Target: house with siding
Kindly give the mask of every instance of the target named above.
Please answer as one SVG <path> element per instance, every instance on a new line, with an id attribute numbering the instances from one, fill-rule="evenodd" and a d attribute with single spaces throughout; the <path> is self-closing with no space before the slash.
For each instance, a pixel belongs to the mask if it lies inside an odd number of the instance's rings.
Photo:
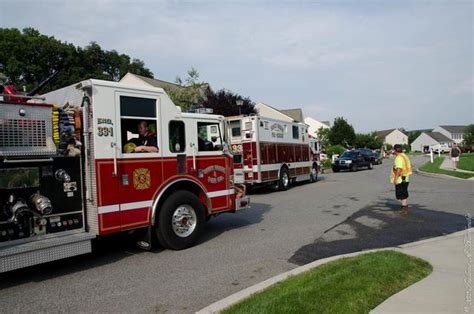
<path id="1" fill-rule="evenodd" d="M 313 137 L 316 138 L 318 138 L 318 131 L 322 128 L 327 129 L 325 128 L 330 128 L 329 122 L 325 121 L 326 122 L 320 121 L 310 117 L 306 117 L 305 119 L 304 117 L 304 121 L 308 126 L 308 134 Z"/>
<path id="2" fill-rule="evenodd" d="M 428 152 L 430 147 L 434 147 L 446 145 L 451 146 L 455 142 L 449 138 L 442 133 L 433 131 L 434 132 L 424 132 L 419 135 L 411 144 L 411 151 Z"/>
<path id="3" fill-rule="evenodd" d="M 399 144 L 403 145 L 404 144 L 408 144 L 408 135 L 404 133 L 401 129 L 395 128 L 397 129 L 391 129 L 379 131 L 376 132 L 376 136 L 383 141 L 384 144 L 388 144 L 392 145 Z"/>
<path id="4" fill-rule="evenodd" d="M 464 140 L 464 135 L 467 130 L 467 126 L 458 126 L 460 125 L 455 126 L 451 125 L 452 126 L 443 125 L 445 126 L 437 126 L 434 130 L 433 128 L 433 132 L 438 132 L 444 135 L 456 143 L 459 144 Z"/>
<path id="5" fill-rule="evenodd" d="M 255 105 L 255 109 L 260 116 L 268 118 L 273 119 L 290 122 L 294 122 L 295 120 L 291 117 L 285 114 L 281 111 L 271 106 L 261 102 Z"/>

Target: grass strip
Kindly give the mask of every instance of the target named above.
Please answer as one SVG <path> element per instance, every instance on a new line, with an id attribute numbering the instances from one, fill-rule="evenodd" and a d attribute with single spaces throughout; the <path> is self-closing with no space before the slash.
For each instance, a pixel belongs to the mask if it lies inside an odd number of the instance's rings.
<path id="1" fill-rule="evenodd" d="M 462 154 L 459 161 L 458 168 L 461 169 L 470 171 L 474 171 L 474 153 L 465 153 L 467 154 Z"/>
<path id="2" fill-rule="evenodd" d="M 419 168 L 422 171 L 432 173 L 442 174 L 460 178 L 467 179 L 473 177 L 474 175 L 467 173 L 460 172 L 447 170 L 443 169 L 439 169 L 444 159 L 444 157 L 436 157 L 433 163 L 428 162 L 423 165 Z"/>
<path id="3" fill-rule="evenodd" d="M 224 311 L 222 313 L 367 313 L 389 297 L 427 276 L 432 272 L 432 266 L 426 261 L 394 251 L 380 251 L 342 259 L 325 264 L 305 273 L 290 278 L 248 298 Z"/>

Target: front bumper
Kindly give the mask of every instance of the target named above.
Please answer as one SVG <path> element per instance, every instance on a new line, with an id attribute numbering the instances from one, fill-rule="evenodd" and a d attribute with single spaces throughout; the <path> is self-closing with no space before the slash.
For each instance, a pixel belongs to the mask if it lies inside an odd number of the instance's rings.
<path id="1" fill-rule="evenodd" d="M 238 211 L 250 208 L 250 198 L 247 196 L 243 196 L 241 197 L 236 199 L 235 202 L 235 207 L 236 211 Z"/>
<path id="2" fill-rule="evenodd" d="M 335 169 L 350 169 L 352 165 L 352 163 L 342 163 L 344 164 L 338 163 L 340 164 L 332 164 L 332 168 Z"/>

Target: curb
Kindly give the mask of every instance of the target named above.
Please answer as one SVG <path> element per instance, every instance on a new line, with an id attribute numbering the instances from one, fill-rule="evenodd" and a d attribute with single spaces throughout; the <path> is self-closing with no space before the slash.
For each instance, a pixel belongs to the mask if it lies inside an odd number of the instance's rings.
<path id="1" fill-rule="evenodd" d="M 249 297 L 254 294 L 266 289 L 293 276 L 306 272 L 321 265 L 343 258 L 352 257 L 364 254 L 381 251 L 390 250 L 399 251 L 404 248 L 416 246 L 449 238 L 456 237 L 466 232 L 467 229 L 450 234 L 405 244 L 399 246 L 367 250 L 351 253 L 334 256 L 318 260 L 273 277 L 235 293 L 208 306 L 196 312 L 198 314 L 206 314 L 217 313 Z"/>
<path id="2" fill-rule="evenodd" d="M 418 169 L 415 170 L 416 173 L 423 176 L 430 177 L 440 178 L 447 179 L 451 179 L 465 181 L 473 181 L 474 179 L 474 177 L 469 178 L 467 179 L 459 178 L 447 175 L 434 173 L 427 172 L 423 171 L 418 168 Z"/>

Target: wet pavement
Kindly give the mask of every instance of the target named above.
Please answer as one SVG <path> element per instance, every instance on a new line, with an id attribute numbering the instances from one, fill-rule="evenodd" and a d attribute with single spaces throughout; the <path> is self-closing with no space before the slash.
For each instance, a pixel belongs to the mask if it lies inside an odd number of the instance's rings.
<path id="1" fill-rule="evenodd" d="M 418 204 L 412 204 L 407 215 L 401 213 L 398 205 L 391 200 L 383 202 L 379 202 L 361 209 L 342 222 L 325 231 L 322 236 L 318 238 L 312 243 L 304 246 L 297 250 L 288 262 L 298 265 L 303 265 L 322 258 L 370 249 L 396 246 L 407 243 L 448 234 L 466 229 L 466 216 L 462 215 L 432 210 Z"/>

